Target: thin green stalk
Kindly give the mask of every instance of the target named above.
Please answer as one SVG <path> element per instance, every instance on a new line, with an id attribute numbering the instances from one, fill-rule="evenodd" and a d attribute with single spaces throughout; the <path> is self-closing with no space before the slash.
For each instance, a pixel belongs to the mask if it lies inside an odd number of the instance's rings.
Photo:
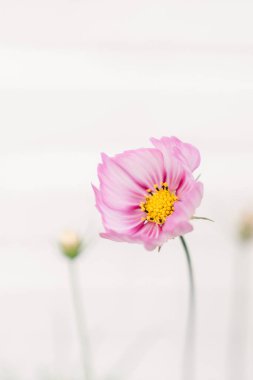
<path id="1" fill-rule="evenodd" d="M 69 269 L 69 277 L 72 296 L 74 311 L 76 320 L 77 332 L 79 337 L 82 363 L 83 366 L 84 380 L 93 380 L 93 377 L 91 365 L 91 358 L 88 337 L 87 332 L 85 326 L 85 318 L 82 304 L 81 299 L 80 288 L 78 278 L 74 261 L 69 261 L 68 265 Z"/>
<path id="2" fill-rule="evenodd" d="M 188 313 L 186 330 L 185 343 L 183 357 L 182 380 L 194 380 L 195 376 L 195 316 L 195 286 L 193 270 L 191 259 L 188 247 L 185 240 L 183 236 L 180 236 L 180 239 L 183 246 L 187 262 L 187 266 L 189 281 L 189 296 Z"/>

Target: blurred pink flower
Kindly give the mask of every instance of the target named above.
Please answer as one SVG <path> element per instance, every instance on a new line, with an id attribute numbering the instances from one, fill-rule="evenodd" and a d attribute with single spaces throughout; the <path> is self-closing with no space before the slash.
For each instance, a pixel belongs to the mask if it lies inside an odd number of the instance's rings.
<path id="1" fill-rule="evenodd" d="M 164 137 L 159 140 L 152 137 L 151 141 L 155 148 L 145 148 L 126 151 L 113 157 L 102 154 L 102 164 L 98 164 L 98 175 L 100 183 L 99 189 L 93 186 L 96 198 L 96 205 L 101 215 L 105 231 L 100 234 L 102 237 L 116 241 L 144 244 L 146 249 L 151 250 L 161 246 L 169 239 L 183 235 L 193 230 L 190 220 L 193 216 L 196 208 L 200 205 L 203 193 L 203 184 L 194 179 L 192 172 L 200 165 L 200 155 L 197 149 L 191 145 L 182 142 L 174 137 Z"/>

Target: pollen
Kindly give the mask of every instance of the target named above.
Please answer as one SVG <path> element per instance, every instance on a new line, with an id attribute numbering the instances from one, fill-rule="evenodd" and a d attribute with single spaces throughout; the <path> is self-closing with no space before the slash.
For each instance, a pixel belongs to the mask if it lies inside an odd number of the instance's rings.
<path id="1" fill-rule="evenodd" d="M 156 184 L 154 184 L 154 190 L 150 189 L 146 190 L 147 194 L 145 197 L 145 201 L 140 203 L 140 208 L 145 214 L 142 219 L 145 222 L 152 222 L 160 225 L 164 224 L 166 220 L 174 211 L 174 205 L 178 198 L 174 193 L 170 191 L 167 182 L 162 182 L 160 187 Z"/>

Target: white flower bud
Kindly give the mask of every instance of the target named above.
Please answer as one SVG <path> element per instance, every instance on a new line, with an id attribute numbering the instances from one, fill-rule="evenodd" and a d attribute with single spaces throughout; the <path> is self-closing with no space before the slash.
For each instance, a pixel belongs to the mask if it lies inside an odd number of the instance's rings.
<path id="1" fill-rule="evenodd" d="M 65 231 L 61 236 L 59 240 L 60 248 L 64 255 L 71 259 L 75 258 L 80 254 L 82 246 L 82 242 L 78 235 L 73 231 Z"/>

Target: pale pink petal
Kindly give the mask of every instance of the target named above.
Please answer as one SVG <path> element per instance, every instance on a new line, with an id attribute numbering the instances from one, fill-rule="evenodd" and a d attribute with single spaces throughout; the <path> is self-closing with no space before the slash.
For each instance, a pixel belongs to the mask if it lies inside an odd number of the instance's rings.
<path id="1" fill-rule="evenodd" d="M 104 238 L 119 242 L 138 243 L 144 243 L 143 239 L 136 233 L 132 233 L 127 231 L 125 232 L 120 232 L 112 230 L 107 230 L 106 232 L 100 233 L 100 236 Z"/>
<path id="2" fill-rule="evenodd" d="M 192 180 L 187 176 L 185 181 L 182 186 L 178 189 L 177 194 L 178 197 L 180 201 L 188 211 L 188 217 L 192 217 L 195 211 L 199 206 L 201 202 L 203 195 L 203 185 L 202 183 L 198 181 Z"/>
<path id="3" fill-rule="evenodd" d="M 104 238 L 119 242 L 123 242 L 134 243 L 144 244 L 144 247 L 148 250 L 153 250 L 158 247 L 163 245 L 167 239 L 166 235 L 162 231 L 161 227 L 153 223 L 147 223 L 143 224 L 139 231 L 135 231 L 135 233 L 125 232 L 121 232 L 109 230 L 104 233 L 101 233 L 100 236 Z"/>
<path id="4" fill-rule="evenodd" d="M 145 190 L 148 188 L 153 188 L 153 185 L 156 184 L 160 185 L 160 183 L 165 181 L 166 175 L 164 167 L 164 162 L 162 153 L 158 150 L 153 148 L 144 148 L 142 149 L 125 151 L 124 153 L 115 156 L 115 160 L 119 166 L 129 174 L 129 176 Z"/>
<path id="5" fill-rule="evenodd" d="M 175 191 L 183 180 L 184 179 L 185 171 L 184 165 L 182 165 L 182 161 L 175 156 L 172 151 L 168 149 L 166 145 L 162 142 L 162 140 L 151 139 L 151 141 L 156 147 L 156 148 L 160 150 L 163 156 L 164 162 L 164 166 L 166 174 L 165 182 L 167 182 L 169 187 L 170 191 Z"/>
<path id="6" fill-rule="evenodd" d="M 170 191 L 176 191 L 180 186 L 183 181 L 184 181 L 186 173 L 184 168 L 181 162 L 176 158 L 169 155 L 167 155 L 167 159 L 165 160 L 167 176 L 166 177 L 166 181 L 168 185 Z"/>
<path id="7" fill-rule="evenodd" d="M 94 185 L 93 188 L 96 199 L 96 206 L 100 212 L 105 229 L 111 230 L 115 230 L 119 232 L 126 231 L 130 232 L 137 228 L 138 229 L 143 222 L 141 220 L 143 213 L 139 207 L 127 210 L 115 209 L 110 208 L 103 200 L 102 197 L 102 193 Z"/>
<path id="8" fill-rule="evenodd" d="M 141 237 L 140 238 L 144 243 L 145 248 L 148 250 L 153 250 L 157 247 L 161 246 L 167 241 L 167 237 L 166 234 L 164 234 L 161 226 L 156 224 L 157 223 L 146 223 L 138 233 L 137 236 Z"/>
<path id="9" fill-rule="evenodd" d="M 133 181 L 129 174 L 120 167 L 118 165 L 113 158 L 110 158 L 103 154 L 102 157 L 103 163 L 98 165 L 98 175 L 100 182 L 101 197 L 102 197 L 104 202 L 109 206 L 113 208 L 120 209 L 126 209 L 133 206 L 138 205 L 143 195 L 144 191 L 141 186 L 137 183 Z"/>
<path id="10" fill-rule="evenodd" d="M 185 234 L 193 231 L 193 226 L 187 221 L 182 221 L 175 226 L 173 231 L 171 235 L 170 234 L 170 238 L 174 238 L 176 237 L 185 235 Z"/>
<path id="11" fill-rule="evenodd" d="M 200 164 L 200 154 L 198 150 L 192 145 L 187 143 L 183 143 L 182 141 L 175 137 L 163 137 L 159 140 L 151 137 L 151 141 L 155 147 L 161 151 L 165 157 L 170 154 L 174 157 L 178 158 L 181 162 L 193 172 Z"/>
<path id="12" fill-rule="evenodd" d="M 98 166 L 98 174 L 100 181 L 100 188 L 103 200 L 111 208 L 126 210 L 130 207 L 138 206 L 141 201 L 143 200 L 146 193 L 146 189 L 153 186 L 155 184 L 164 181 L 165 175 L 162 153 L 155 149 L 140 149 L 135 151 L 128 151 L 111 158 L 110 158 L 104 154 L 102 155 L 103 163 Z"/>
<path id="13" fill-rule="evenodd" d="M 185 212 L 178 209 L 178 210 L 173 213 L 174 214 L 169 217 L 168 217 L 164 225 L 163 226 L 163 230 L 167 235 L 168 239 L 174 238 L 178 236 L 180 236 L 192 231 L 193 229 L 192 225 L 189 222 L 186 216 Z"/>
<path id="14" fill-rule="evenodd" d="M 101 237 L 107 239 L 112 240 L 118 242 L 136 243 L 140 243 L 139 242 L 138 240 L 137 242 L 133 235 L 129 234 L 120 233 L 115 231 L 109 230 L 108 231 L 101 233 L 100 234 Z"/>
<path id="15" fill-rule="evenodd" d="M 163 226 L 163 231 L 168 233 L 170 237 L 175 237 L 192 231 L 193 228 L 189 221 L 192 217 L 196 209 L 200 204 L 202 198 L 203 192 L 203 187 L 202 183 L 192 180 L 190 176 L 187 176 L 186 183 L 182 187 L 177 195 L 179 199 L 174 206 L 175 209 L 173 214 L 167 218 L 166 222 Z"/>

